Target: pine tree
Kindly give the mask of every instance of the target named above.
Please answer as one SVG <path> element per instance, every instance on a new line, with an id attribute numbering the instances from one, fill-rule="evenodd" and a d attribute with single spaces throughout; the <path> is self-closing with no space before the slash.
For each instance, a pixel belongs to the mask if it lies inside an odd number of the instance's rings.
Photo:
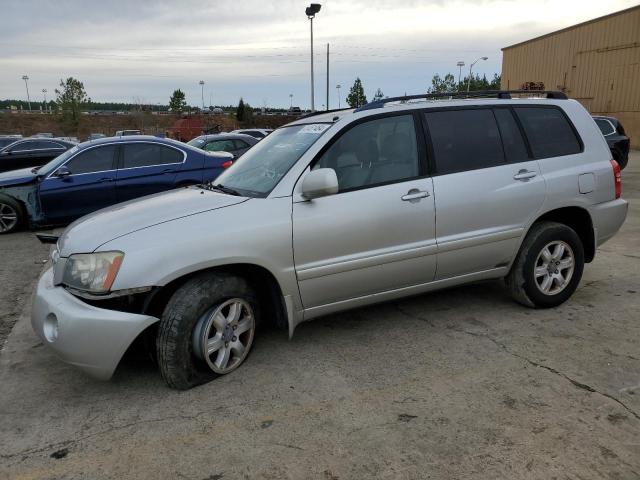
<path id="1" fill-rule="evenodd" d="M 359 77 L 358 77 L 351 88 L 349 94 L 346 99 L 347 103 L 353 108 L 358 108 L 356 107 L 362 106 L 368 103 L 366 97 L 362 83 Z"/>

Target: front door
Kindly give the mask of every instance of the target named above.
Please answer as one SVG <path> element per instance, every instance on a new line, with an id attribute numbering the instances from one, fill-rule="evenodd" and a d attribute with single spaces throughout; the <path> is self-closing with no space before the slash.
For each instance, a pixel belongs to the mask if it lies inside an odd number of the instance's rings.
<path id="1" fill-rule="evenodd" d="M 87 214 L 116 203 L 115 186 L 115 164 L 118 147 L 114 145 L 104 145 L 89 148 L 82 150 L 62 166 L 68 171 L 68 175 L 60 176 L 60 167 L 40 183 L 39 190 L 40 201 L 47 223 L 55 224 L 68 222 Z"/>
<path id="2" fill-rule="evenodd" d="M 508 266 L 528 225 L 542 206 L 545 196 L 545 183 L 536 160 L 530 159 L 520 130 L 509 108 L 476 108 L 464 109 L 433 110 L 424 114 L 435 160 L 434 190 L 436 199 L 437 217 L 438 266 L 436 278 L 442 279 L 504 267 Z"/>
<path id="3" fill-rule="evenodd" d="M 378 293 L 432 281 L 436 269 L 435 215 L 432 179 L 425 176 L 426 170 L 421 132 L 415 128 L 415 120 L 412 114 L 379 117 L 353 126 L 340 135 L 311 166 L 311 168 L 334 168 L 339 182 L 339 193 L 309 201 L 293 198 L 293 238 L 295 267 L 304 308 L 308 309 Z"/>

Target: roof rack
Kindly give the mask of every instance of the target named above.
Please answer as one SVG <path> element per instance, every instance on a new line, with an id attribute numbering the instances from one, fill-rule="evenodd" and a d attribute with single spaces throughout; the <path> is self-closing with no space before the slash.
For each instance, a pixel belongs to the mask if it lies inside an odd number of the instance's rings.
<path id="1" fill-rule="evenodd" d="M 307 113 L 304 114 L 299 116 L 298 119 L 301 119 L 315 116 L 328 113 L 339 112 L 343 111 L 350 110 L 353 108 L 351 107 L 348 107 L 344 108 L 325 110 L 319 110 Z"/>
<path id="2" fill-rule="evenodd" d="M 450 98 L 450 99 L 469 98 L 488 98 L 511 99 L 513 94 L 545 95 L 547 99 L 561 99 L 565 100 L 568 98 L 564 92 L 558 91 L 536 90 L 480 90 L 482 91 L 459 92 L 431 93 L 416 95 L 402 96 L 386 98 L 372 102 L 357 108 L 355 112 L 372 109 L 381 108 L 387 103 L 394 102 L 405 102 L 411 100 L 423 100 Z"/>

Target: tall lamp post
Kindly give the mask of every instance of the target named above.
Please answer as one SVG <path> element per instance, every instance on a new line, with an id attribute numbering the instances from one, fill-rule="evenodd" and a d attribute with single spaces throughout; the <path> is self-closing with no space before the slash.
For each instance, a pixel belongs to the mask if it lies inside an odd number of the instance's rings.
<path id="1" fill-rule="evenodd" d="M 467 82 L 467 93 L 469 92 L 470 86 L 470 82 L 472 70 L 473 66 L 479 61 L 481 60 L 485 61 L 489 58 L 485 56 L 484 56 L 475 60 L 474 62 L 470 64 L 469 75 Z"/>
<path id="2" fill-rule="evenodd" d="M 204 99 L 204 95 L 203 91 L 205 82 L 202 79 L 201 81 L 200 79 L 199 84 L 201 87 L 201 91 L 202 107 L 202 111 L 206 110 L 205 109 Z"/>
<path id="3" fill-rule="evenodd" d="M 292 110 L 293 94 L 289 94 L 290 100 L 290 110 Z"/>
<path id="4" fill-rule="evenodd" d="M 314 69 L 313 46 L 313 20 L 315 16 L 321 9 L 321 5 L 317 3 L 311 3 L 305 10 L 307 17 L 310 21 L 311 43 L 311 63 L 310 67 L 311 75 L 311 112 L 315 111 L 314 96 Z"/>
<path id="5" fill-rule="evenodd" d="M 459 91 L 460 90 L 461 72 L 462 67 L 465 66 L 465 62 L 463 61 L 459 61 L 458 60 L 457 65 L 459 68 L 458 86 L 457 90 Z"/>
<path id="6" fill-rule="evenodd" d="M 27 94 L 28 104 L 29 111 L 31 111 L 30 97 L 29 98 L 28 82 L 29 78 L 27 75 L 23 75 L 22 78 L 25 82 L 26 90 Z"/>
<path id="7" fill-rule="evenodd" d="M 340 93 L 341 85 L 339 84 L 337 84 L 336 87 L 338 95 L 338 106 L 339 110 L 341 107 L 341 103 L 340 105 L 341 99 Z"/>
<path id="8" fill-rule="evenodd" d="M 44 98 L 44 111 L 46 114 L 47 110 L 47 97 L 46 99 L 47 90 L 45 87 L 42 91 Z"/>

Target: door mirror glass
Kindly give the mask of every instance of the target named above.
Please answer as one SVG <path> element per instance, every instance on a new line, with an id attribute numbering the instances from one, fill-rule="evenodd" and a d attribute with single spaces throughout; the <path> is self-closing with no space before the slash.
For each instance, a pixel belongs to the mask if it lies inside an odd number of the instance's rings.
<path id="1" fill-rule="evenodd" d="M 62 166 L 55 172 L 54 176 L 57 177 L 62 178 L 71 175 L 71 171 L 65 166 Z"/>
<path id="2" fill-rule="evenodd" d="M 338 193 L 339 187 L 336 172 L 331 168 L 322 168 L 311 171 L 307 174 L 303 180 L 302 185 L 302 196 L 309 200 Z"/>

